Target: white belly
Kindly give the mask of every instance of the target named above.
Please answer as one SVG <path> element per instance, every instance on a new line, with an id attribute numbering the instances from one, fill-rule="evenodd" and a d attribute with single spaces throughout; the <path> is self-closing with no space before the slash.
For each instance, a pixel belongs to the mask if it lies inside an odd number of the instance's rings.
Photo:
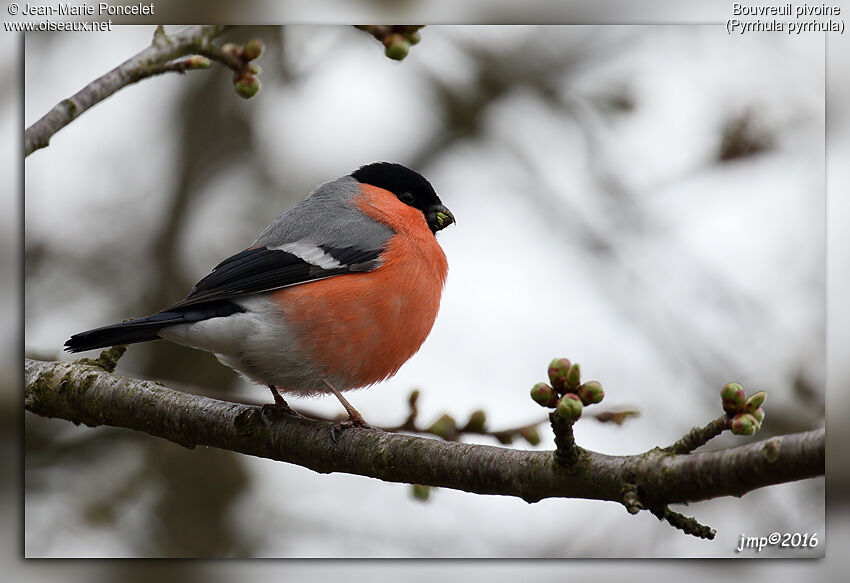
<path id="1" fill-rule="evenodd" d="M 247 310 L 224 317 L 213 318 L 189 324 L 181 324 L 161 329 L 159 337 L 184 345 L 213 352 L 220 362 L 241 373 L 254 382 L 266 385 L 274 385 L 284 392 L 306 395 L 328 392 L 321 379 L 327 377 L 324 371 L 306 358 L 298 349 L 296 338 L 279 313 L 274 303 L 262 294 L 231 300 Z M 339 380 L 329 379 L 339 386 Z"/>

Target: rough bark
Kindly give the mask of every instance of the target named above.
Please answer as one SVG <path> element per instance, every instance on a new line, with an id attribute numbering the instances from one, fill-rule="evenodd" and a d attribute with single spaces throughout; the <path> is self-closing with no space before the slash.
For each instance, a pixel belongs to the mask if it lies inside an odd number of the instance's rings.
<path id="1" fill-rule="evenodd" d="M 300 465 L 321 473 L 340 472 L 362 475 L 389 481 L 449 488 L 475 493 L 515 496 L 531 502 L 550 497 L 579 498 L 624 502 L 625 492 L 634 504 L 635 491 L 643 507 L 650 508 L 729 495 L 740 496 L 756 488 L 818 476 L 824 473 L 824 429 L 779 437 L 719 451 L 700 453 L 676 454 L 656 448 L 639 455 L 611 456 L 579 448 L 578 458 L 571 465 L 560 464 L 551 451 L 526 451 L 492 446 L 451 442 L 417 436 L 355 428 L 334 432 L 329 422 L 269 414 L 260 407 L 222 401 L 169 389 L 161 384 L 117 376 L 93 364 L 25 360 L 26 410 L 38 415 L 59 418 L 91 426 L 106 425 L 137 430 L 190 447 L 205 445 Z"/>

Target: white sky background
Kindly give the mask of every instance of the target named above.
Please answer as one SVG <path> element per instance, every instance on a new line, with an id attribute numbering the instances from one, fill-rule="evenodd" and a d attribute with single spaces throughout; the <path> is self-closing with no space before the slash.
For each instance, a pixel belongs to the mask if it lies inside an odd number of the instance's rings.
<path id="1" fill-rule="evenodd" d="M 719 415 L 718 387 L 733 378 L 769 393 L 767 410 L 793 407 L 790 378 L 800 368 L 818 383 L 824 382 L 824 115 L 823 36 L 728 36 L 718 27 L 666 27 L 648 28 L 428 27 L 403 64 L 389 62 L 372 40 L 350 29 L 301 27 L 287 37 L 288 58 L 304 69 L 298 86 L 269 86 L 244 105 L 262 129 L 256 148 L 281 186 L 297 181 L 301 192 L 378 158 L 403 162 L 439 127 L 422 74 L 426 70 L 459 86 L 474 83 L 457 44 L 496 46 L 535 62 L 528 47 L 555 55 L 578 44 L 613 47 L 602 60 L 553 84 L 593 132 L 592 155 L 576 118 L 546 105 L 527 90 L 512 91 L 488 110 L 481 138 L 460 142 L 423 170 L 459 221 L 439 236 L 451 267 L 437 326 L 419 353 L 388 382 L 350 396 L 371 423 L 394 424 L 405 414 L 406 394 L 419 386 L 422 419 L 485 408 L 491 428 L 521 424 L 543 415 L 527 394 L 553 356 L 569 356 L 606 387 L 605 407 L 636 405 L 643 415 L 620 428 L 583 420 L 576 429 L 581 446 L 611 454 L 628 454 L 671 443 L 689 429 Z M 646 513 L 632 518 L 617 504 L 568 500 L 527 505 L 523 501 L 436 490 L 427 505 L 411 500 L 407 487 L 353 476 L 321 476 L 294 466 L 248 458 L 253 482 L 233 512 L 234 527 L 256 539 L 256 556 L 522 557 L 527 556 L 729 556 L 742 531 L 823 531 L 822 480 L 777 486 L 734 499 L 693 504 L 683 511 L 719 529 L 713 544 L 686 537 Z M 79 258 L 116 238 L 140 245 L 161 213 L 173 174 L 175 96 L 188 80 L 173 74 L 127 88 L 82 116 L 26 162 L 26 233 Z M 90 471 L 52 477 L 64 484 L 26 501 L 26 553 L 31 556 L 133 555 L 133 533 L 144 518 L 144 495 L 113 529 L 95 529 L 75 519 L 74 509 L 104 476 L 134 462 L 130 451 L 116 470 L 114 459 L 92 459 Z M 25 122 L 28 126 L 59 100 L 147 45 L 152 28 L 139 26 L 107 34 L 28 37 Z M 251 176 L 220 177 L 204 196 L 185 239 L 184 267 L 199 278 L 221 258 L 242 248 L 291 201 L 252 203 Z M 70 333 L 126 318 L 110 310 L 110 296 L 133 292 L 132 278 L 101 290 L 45 279 L 27 288 L 26 347 L 53 357 Z M 774 135 L 774 147 L 762 154 L 719 165 L 713 161 L 724 120 L 748 109 Z M 632 113 L 603 116 L 588 103 L 622 85 L 630 89 L 637 105 Z M 292 404 L 336 414 L 338 405 L 330 398 Z M 588 244 L 588 232 L 607 242 L 609 253 L 597 254 Z M 263 389 L 246 385 L 242 395 L 264 399 Z M 268 213 L 254 224 L 258 206 Z"/>

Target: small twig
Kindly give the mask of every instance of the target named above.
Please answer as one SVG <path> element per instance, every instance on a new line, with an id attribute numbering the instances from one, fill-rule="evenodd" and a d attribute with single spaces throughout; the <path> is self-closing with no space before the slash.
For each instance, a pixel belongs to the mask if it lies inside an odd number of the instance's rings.
<path id="1" fill-rule="evenodd" d="M 62 100 L 40 119 L 25 130 L 25 157 L 37 150 L 48 146 L 53 135 L 96 104 L 104 100 L 122 88 L 146 78 L 172 71 L 180 71 L 182 66 L 175 65 L 170 68 L 165 65 L 171 61 L 190 54 L 207 51 L 211 40 L 224 32 L 227 27 L 218 25 L 189 27 L 173 35 L 167 35 L 158 26 L 152 44 L 117 67 L 93 81 L 69 98 Z"/>
<path id="2" fill-rule="evenodd" d="M 640 502 L 638 494 L 638 488 L 636 484 L 630 483 L 625 483 L 623 490 L 623 499 L 622 501 L 627 510 L 630 514 L 634 515 L 644 508 L 643 504 Z"/>
<path id="3" fill-rule="evenodd" d="M 156 67 L 151 67 L 151 76 L 171 72 L 175 72 L 184 75 L 186 71 L 204 69 L 211 67 L 211 62 L 208 58 L 196 55 L 185 59 L 181 59 L 169 62 Z"/>
<path id="4" fill-rule="evenodd" d="M 666 521 L 672 526 L 690 535 L 704 539 L 713 540 L 717 531 L 710 527 L 700 524 L 694 517 L 688 517 L 673 511 L 667 505 L 660 508 L 651 508 L 650 512 L 660 520 Z"/>
<path id="5" fill-rule="evenodd" d="M 549 419 L 545 418 L 521 425 L 499 430 L 490 430 L 486 428 L 485 413 L 481 410 L 473 412 L 466 424 L 462 426 L 458 426 L 454 419 L 446 413 L 430 425 L 421 427 L 416 424 L 419 411 L 417 405 L 420 394 L 418 390 L 413 390 L 408 398 L 409 412 L 404 422 L 398 425 L 383 427 L 379 429 L 390 432 L 404 432 L 420 434 L 433 434 L 450 441 L 457 441 L 462 435 L 477 435 L 494 438 L 503 445 L 510 445 L 518 437 L 524 439 L 531 445 L 538 445 L 542 439 L 536 429 Z M 629 417 L 637 416 L 639 412 L 632 410 L 603 411 L 590 416 L 603 423 L 610 422 L 620 425 Z M 331 420 L 318 415 L 310 415 L 310 417 L 319 420 Z"/>
<path id="6" fill-rule="evenodd" d="M 405 431 L 412 432 L 420 432 L 416 425 L 416 421 L 419 411 L 417 405 L 420 394 L 419 390 L 412 390 L 408 398 L 409 412 L 404 422 L 399 425 L 390 427 L 382 428 L 384 431 L 395 432 Z"/>
<path id="7" fill-rule="evenodd" d="M 494 438 L 503 445 L 511 444 L 515 438 L 520 437 L 526 440 L 532 445 L 538 445 L 541 441 L 536 429 L 544 420 L 499 430 L 489 430 L 483 427 L 475 427 L 468 423 L 462 427 L 458 427 L 451 416 L 444 414 L 429 426 L 419 426 L 416 422 L 418 411 L 415 404 L 414 393 L 418 398 L 418 391 L 412 391 L 411 396 L 411 408 L 405 421 L 399 425 L 376 427 L 384 431 L 396 433 L 402 432 L 414 434 L 427 434 L 436 435 L 447 441 L 458 441 L 462 435 L 475 435 Z M 337 420 L 314 414 L 305 414 L 309 417 L 317 420 L 332 421 Z M 446 432 L 435 426 L 442 421 Z"/>
<path id="8" fill-rule="evenodd" d="M 617 425 L 621 425 L 628 419 L 632 417 L 637 417 L 640 415 L 639 411 L 632 409 L 625 409 L 623 410 L 607 410 L 598 412 L 591 415 L 594 418 L 601 423 L 613 423 Z"/>
<path id="9" fill-rule="evenodd" d="M 554 453 L 555 460 L 562 465 L 571 465 L 577 461 L 579 455 L 579 451 L 575 442 L 573 430 L 574 421 L 570 421 L 563 418 L 556 412 L 553 411 L 549 416 L 551 426 L 555 436 L 556 451 Z"/>
<path id="10" fill-rule="evenodd" d="M 689 453 L 704 445 L 712 439 L 718 436 L 724 431 L 731 428 L 731 417 L 724 415 L 712 421 L 702 428 L 695 427 L 687 434 L 672 445 L 662 450 L 670 453 L 681 454 Z"/>
<path id="11" fill-rule="evenodd" d="M 493 437 L 500 443 L 504 445 L 510 445 L 516 437 L 521 437 L 527 441 L 532 445 L 537 445 L 540 441 L 540 437 L 536 430 L 538 426 L 545 422 L 545 420 L 539 420 L 531 423 L 502 430 L 494 431 L 478 431 L 472 430 L 462 431 L 465 433 Z"/>
<path id="12" fill-rule="evenodd" d="M 126 351 L 126 345 L 118 345 L 106 349 L 101 352 L 97 359 L 90 359 L 86 358 L 78 359 L 77 362 L 84 364 L 95 366 L 105 371 L 110 373 L 114 372 L 117 365 L 118 360 L 123 356 Z"/>
<path id="13" fill-rule="evenodd" d="M 236 54 L 224 51 L 217 45 L 209 44 L 204 47 L 200 48 L 196 51 L 198 54 L 220 63 L 226 66 L 235 72 L 239 71 L 245 66 L 245 61 Z"/>
<path id="14" fill-rule="evenodd" d="M 462 435 L 476 435 L 493 438 L 503 445 L 511 445 L 516 438 L 522 438 L 532 445 L 538 445 L 541 440 L 537 428 L 549 419 L 545 418 L 521 425 L 499 430 L 490 430 L 485 427 L 484 411 L 477 411 L 472 414 L 466 424 L 459 427 L 452 417 L 445 414 L 429 426 L 417 426 L 416 421 L 419 413 L 417 404 L 420 394 L 418 390 L 413 390 L 408 400 L 410 410 L 407 417 L 402 424 L 379 428 L 385 431 L 392 432 L 405 432 L 417 434 L 433 434 L 450 441 L 457 441 Z M 628 410 L 622 411 L 602 411 L 591 416 L 601 423 L 611 422 L 621 425 L 627 418 L 638 415 L 638 411 Z M 331 421 L 335 420 L 310 414 L 311 418 Z"/>

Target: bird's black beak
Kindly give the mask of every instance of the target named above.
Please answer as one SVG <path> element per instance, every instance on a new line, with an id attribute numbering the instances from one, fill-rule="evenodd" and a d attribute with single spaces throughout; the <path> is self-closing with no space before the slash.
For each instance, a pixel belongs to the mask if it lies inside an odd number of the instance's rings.
<path id="1" fill-rule="evenodd" d="M 425 215 L 428 224 L 433 233 L 435 233 L 456 222 L 453 214 L 446 207 L 441 204 L 439 204 L 429 207 Z"/>

